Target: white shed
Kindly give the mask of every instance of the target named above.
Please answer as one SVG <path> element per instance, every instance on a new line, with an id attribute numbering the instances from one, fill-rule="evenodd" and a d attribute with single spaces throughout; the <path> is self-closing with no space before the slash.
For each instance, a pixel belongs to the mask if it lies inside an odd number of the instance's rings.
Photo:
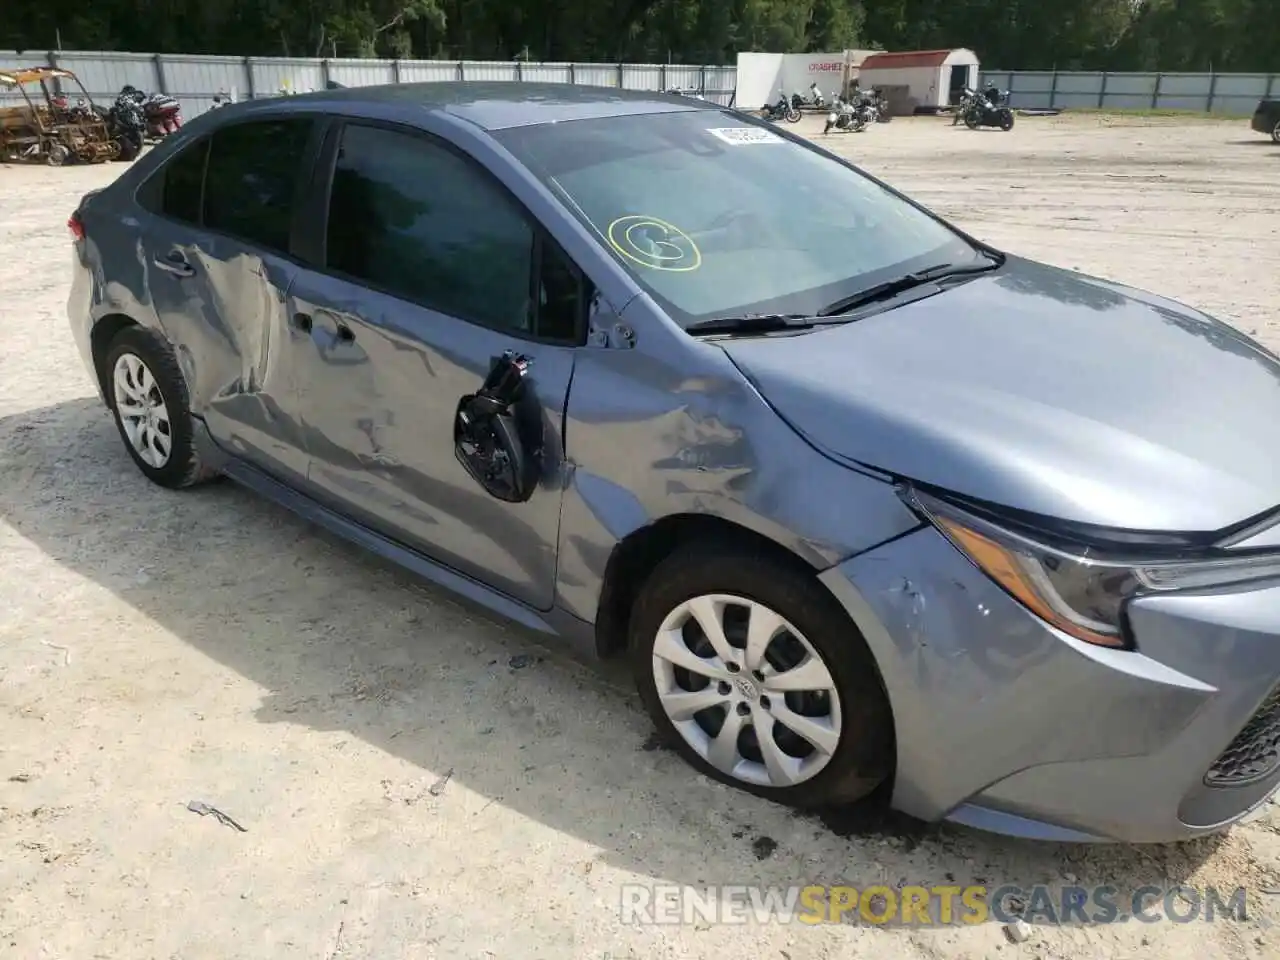
<path id="1" fill-rule="evenodd" d="M 966 87 L 976 87 L 979 75 L 979 60 L 972 50 L 961 49 L 876 53 L 863 60 L 858 69 L 858 85 L 865 90 L 876 88 L 885 89 L 891 100 L 909 100 L 909 109 L 901 112 L 932 112 L 958 103 L 961 91 Z M 896 87 L 899 96 L 893 96 Z"/>

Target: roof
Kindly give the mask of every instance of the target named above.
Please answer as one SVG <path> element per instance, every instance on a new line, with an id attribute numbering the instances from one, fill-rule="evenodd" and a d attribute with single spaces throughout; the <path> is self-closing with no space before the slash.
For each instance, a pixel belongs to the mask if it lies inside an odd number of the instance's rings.
<path id="1" fill-rule="evenodd" d="M 46 67 L 32 67 L 15 70 L 0 72 L 0 84 L 9 85 L 16 85 L 34 82 L 44 79 L 73 78 L 73 74 L 65 70 Z"/>
<path id="2" fill-rule="evenodd" d="M 569 84 L 508 82 L 459 81 L 431 83 L 387 84 L 320 91 L 287 98 L 290 103 L 313 104 L 317 101 L 335 104 L 369 104 L 405 114 L 407 120 L 419 109 L 453 115 L 490 131 L 514 127 L 575 120 L 720 108 L 716 105 L 691 98 L 659 93 Z"/>
<path id="3" fill-rule="evenodd" d="M 877 53 L 864 59 L 860 66 L 861 71 L 880 69 L 893 69 L 919 67 L 941 67 L 954 51 L 953 49 L 937 50 Z"/>

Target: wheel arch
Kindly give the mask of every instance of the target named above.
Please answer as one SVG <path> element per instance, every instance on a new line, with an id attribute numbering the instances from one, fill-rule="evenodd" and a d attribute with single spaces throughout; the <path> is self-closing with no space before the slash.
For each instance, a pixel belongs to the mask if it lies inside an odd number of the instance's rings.
<path id="1" fill-rule="evenodd" d="M 768 536 L 727 519 L 708 514 L 680 513 L 666 516 L 631 532 L 615 544 L 606 563 L 595 621 L 596 652 L 603 659 L 613 658 L 625 650 L 631 610 L 648 576 L 658 564 L 682 547 L 710 541 L 736 543 L 765 554 L 783 564 L 817 579 L 821 568 Z"/>
<path id="2" fill-rule="evenodd" d="M 141 326 L 138 321 L 124 313 L 110 312 L 98 318 L 90 329 L 90 343 L 94 369 L 103 398 L 110 408 L 114 402 L 114 395 L 108 384 L 107 373 L 104 366 L 109 346 L 121 331 L 130 327 Z"/>

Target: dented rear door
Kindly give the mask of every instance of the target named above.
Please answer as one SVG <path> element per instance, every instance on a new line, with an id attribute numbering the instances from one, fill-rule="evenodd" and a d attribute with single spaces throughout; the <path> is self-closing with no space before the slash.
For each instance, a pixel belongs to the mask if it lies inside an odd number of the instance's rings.
<path id="1" fill-rule="evenodd" d="M 152 220 L 147 231 L 147 268 L 152 298 L 162 327 L 176 347 L 190 386 L 193 413 L 203 418 L 216 442 L 230 453 L 289 483 L 304 484 L 309 460 L 299 429 L 296 353 L 308 336 L 291 325 L 287 296 L 299 269 L 290 252 L 301 191 L 315 135 L 315 124 L 309 117 L 280 117 L 239 123 L 216 130 L 209 141 L 197 224 L 162 215 Z M 166 198 L 166 206 L 181 206 L 181 199 Z M 186 185 L 188 207 L 192 185 Z"/>

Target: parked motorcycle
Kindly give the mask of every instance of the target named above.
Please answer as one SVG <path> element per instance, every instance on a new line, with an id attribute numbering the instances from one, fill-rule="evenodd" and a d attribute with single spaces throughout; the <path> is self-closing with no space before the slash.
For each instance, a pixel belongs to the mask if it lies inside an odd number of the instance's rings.
<path id="1" fill-rule="evenodd" d="M 827 106 L 827 102 L 815 80 L 811 84 L 807 95 L 801 95 L 798 91 L 792 94 L 792 105 L 798 110 L 808 107 L 821 109 Z"/>
<path id="2" fill-rule="evenodd" d="M 117 158 L 124 161 L 131 161 L 141 153 L 147 136 L 148 126 L 142 105 L 132 96 L 121 92 L 110 108 L 98 110 L 107 126 L 109 135 L 119 143 L 120 149 Z"/>
<path id="3" fill-rule="evenodd" d="M 869 92 L 876 109 L 876 123 L 887 123 L 891 121 L 892 117 L 889 107 L 888 99 L 880 89 Z"/>
<path id="4" fill-rule="evenodd" d="M 830 133 L 833 129 L 842 132 L 860 132 L 867 126 L 865 117 L 856 105 L 837 96 L 832 103 L 832 110 L 828 113 L 823 133 Z"/>
<path id="5" fill-rule="evenodd" d="M 177 99 L 162 93 L 146 94 L 131 85 L 124 85 L 118 97 L 127 97 L 134 100 L 142 110 L 147 126 L 147 136 L 151 139 L 161 139 L 182 126 L 181 105 Z"/>
<path id="6" fill-rule="evenodd" d="M 801 112 L 786 95 L 784 90 L 780 90 L 780 96 L 778 102 L 771 104 L 765 104 L 761 109 L 763 118 L 772 122 L 783 120 L 792 123 L 798 122 L 801 118 Z"/>
<path id="7" fill-rule="evenodd" d="M 230 94 L 223 90 L 220 90 L 214 95 L 209 110 L 218 109 L 235 102 L 234 95 Z"/>
<path id="8" fill-rule="evenodd" d="M 1008 94 L 991 85 L 981 91 L 965 90 L 956 116 L 953 120 L 953 126 L 962 120 L 969 129 L 973 130 L 982 127 L 996 127 L 1008 133 L 1014 126 L 1014 113 L 1007 105 Z"/>
<path id="9" fill-rule="evenodd" d="M 881 122 L 881 107 L 879 98 L 875 92 L 862 92 L 859 96 L 855 106 L 857 113 L 864 125 L 868 125 Z"/>

